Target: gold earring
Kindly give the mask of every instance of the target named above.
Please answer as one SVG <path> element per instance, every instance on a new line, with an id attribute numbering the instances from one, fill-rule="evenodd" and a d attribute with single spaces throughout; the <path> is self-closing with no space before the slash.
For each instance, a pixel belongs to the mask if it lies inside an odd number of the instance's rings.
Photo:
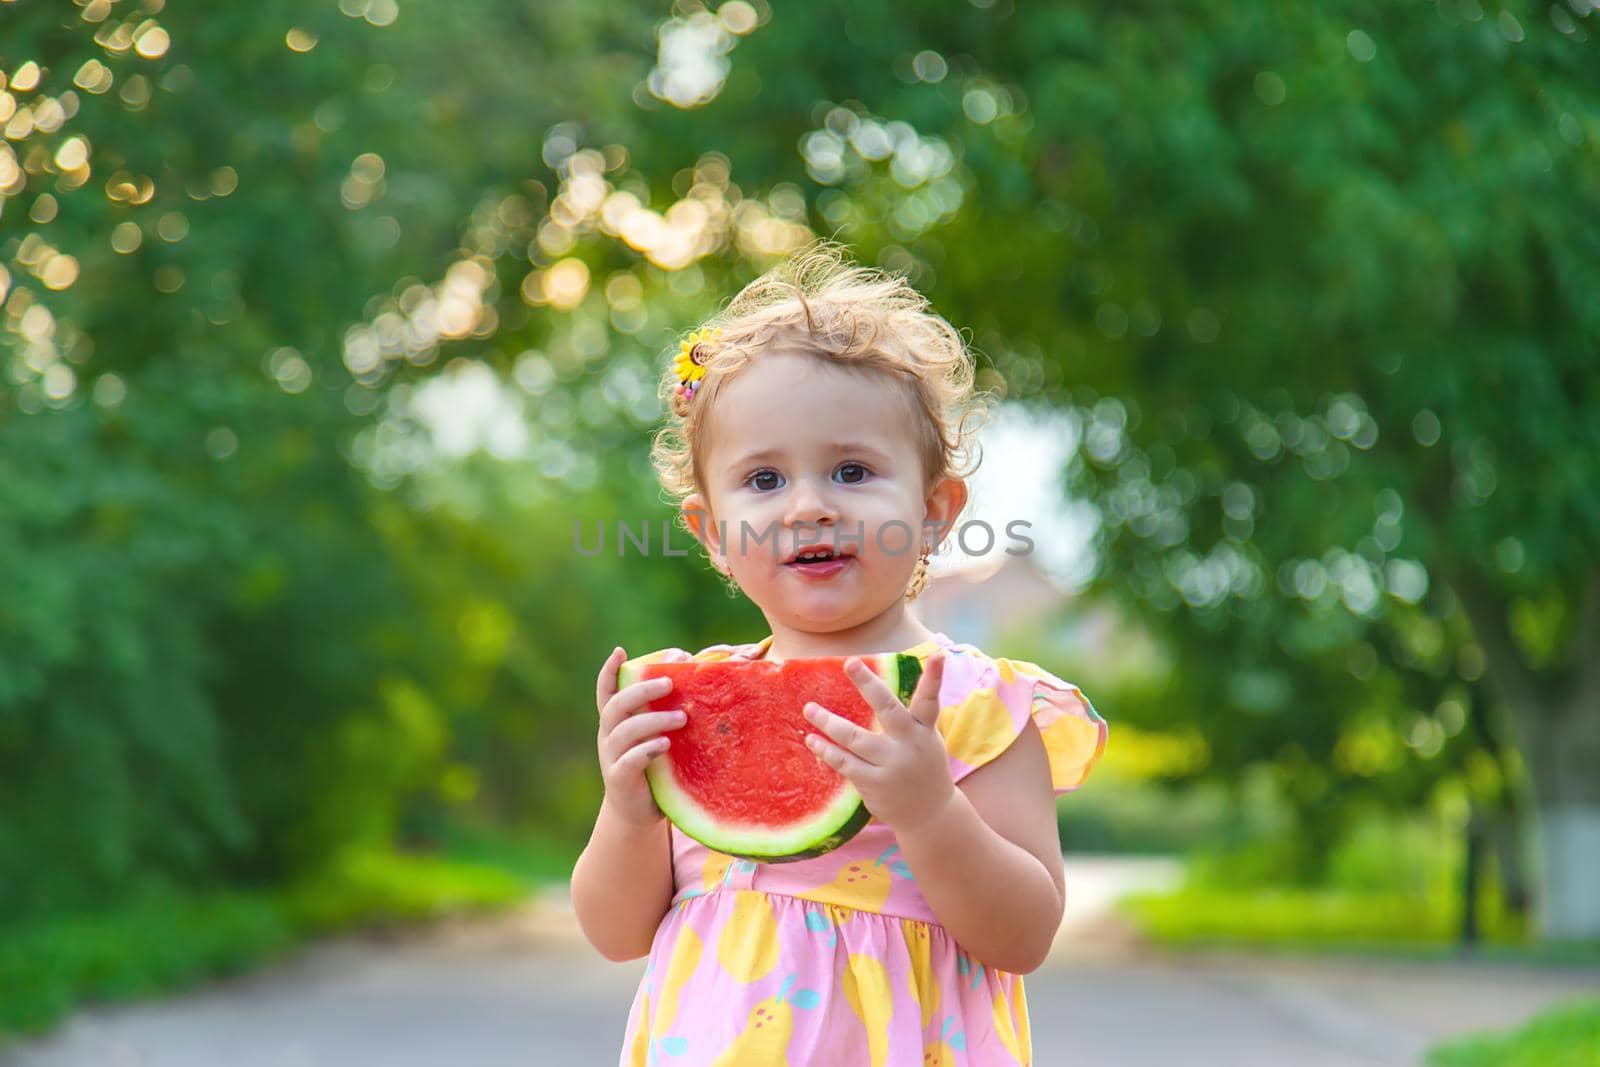
<path id="1" fill-rule="evenodd" d="M 912 600 L 919 596 L 926 586 L 929 561 L 931 550 L 925 546 L 913 573 L 905 595 L 905 599 Z"/>

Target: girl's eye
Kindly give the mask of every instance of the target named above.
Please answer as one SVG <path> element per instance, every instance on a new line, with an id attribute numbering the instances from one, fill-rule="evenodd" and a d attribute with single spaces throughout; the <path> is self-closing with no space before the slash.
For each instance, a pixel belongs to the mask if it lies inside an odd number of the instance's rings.
<path id="1" fill-rule="evenodd" d="M 760 479 L 778 479 L 779 477 L 775 472 L 768 470 L 755 472 L 747 481 L 755 486 L 755 488 L 764 490 L 775 489 L 777 485 L 760 484 Z"/>
<path id="2" fill-rule="evenodd" d="M 837 472 L 844 476 L 843 480 L 850 483 L 855 483 L 864 479 L 868 473 L 865 467 L 857 463 L 848 463 L 841 466 Z M 854 471 L 859 472 L 859 476 L 850 478 L 846 472 Z"/>

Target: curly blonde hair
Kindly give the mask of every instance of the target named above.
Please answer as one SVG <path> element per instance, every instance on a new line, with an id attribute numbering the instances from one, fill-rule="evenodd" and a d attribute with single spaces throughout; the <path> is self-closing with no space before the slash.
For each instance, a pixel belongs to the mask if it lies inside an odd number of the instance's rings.
<path id="1" fill-rule="evenodd" d="M 694 354 L 705 371 L 692 396 L 685 396 L 670 360 L 657 393 L 672 416 L 652 441 L 651 458 L 662 485 L 676 505 L 705 486 L 701 464 L 708 435 L 708 420 L 724 387 L 764 353 L 775 350 L 804 353 L 831 364 L 884 374 L 903 384 L 914 411 L 918 450 L 928 489 L 943 477 L 967 478 L 982 462 L 976 436 L 998 395 L 974 390 L 973 358 L 961 336 L 903 276 L 854 264 L 838 244 L 819 238 L 744 287 L 721 312 L 704 324 L 715 331 L 713 339 L 699 341 Z M 912 598 L 925 582 L 925 566 L 920 566 Z"/>

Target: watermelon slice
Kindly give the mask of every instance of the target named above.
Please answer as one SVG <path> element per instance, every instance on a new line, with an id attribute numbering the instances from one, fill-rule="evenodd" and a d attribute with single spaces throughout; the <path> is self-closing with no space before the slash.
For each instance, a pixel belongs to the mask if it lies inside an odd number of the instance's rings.
<path id="1" fill-rule="evenodd" d="M 717 852 L 764 862 L 792 862 L 827 854 L 853 837 L 872 818 L 856 788 L 806 747 L 805 736 L 822 733 L 803 717 L 803 706 L 811 700 L 869 730 L 876 728 L 876 716 L 844 669 L 848 656 L 771 661 L 730 659 L 701 662 L 653 663 L 630 659 L 619 668 L 619 688 L 662 675 L 672 678 L 673 690 L 649 704 L 649 710 L 685 710 L 685 725 L 668 732 L 669 750 L 649 762 L 645 774 L 659 808 L 682 832 Z M 857 656 L 908 704 L 923 669 L 920 658 L 902 652 Z"/>

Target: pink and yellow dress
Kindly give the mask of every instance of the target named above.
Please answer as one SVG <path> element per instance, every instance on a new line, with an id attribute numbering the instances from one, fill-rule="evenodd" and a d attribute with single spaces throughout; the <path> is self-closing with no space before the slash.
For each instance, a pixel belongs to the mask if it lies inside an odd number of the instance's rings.
<path id="1" fill-rule="evenodd" d="M 717 853 L 670 827 L 675 893 L 655 936 L 629 1015 L 619 1063 L 657 1067 L 1017 1067 L 1033 1060 L 1023 976 L 989 968 L 967 954 L 939 922 L 918 888 L 890 827 L 873 819 L 844 846 L 818 858 L 779 864 L 756 863 Z M 1081 690 L 1029 662 L 990 658 L 973 646 L 955 643 L 942 633 L 906 652 L 924 659 L 939 647 L 947 649 L 938 723 L 955 781 L 1004 752 L 1031 716 L 1045 739 L 1055 797 L 1079 786 L 1105 747 L 1106 726 Z M 692 655 L 675 648 L 655 654 L 664 660 L 760 659 L 770 644 L 770 636 L 753 645 L 716 645 Z"/>

